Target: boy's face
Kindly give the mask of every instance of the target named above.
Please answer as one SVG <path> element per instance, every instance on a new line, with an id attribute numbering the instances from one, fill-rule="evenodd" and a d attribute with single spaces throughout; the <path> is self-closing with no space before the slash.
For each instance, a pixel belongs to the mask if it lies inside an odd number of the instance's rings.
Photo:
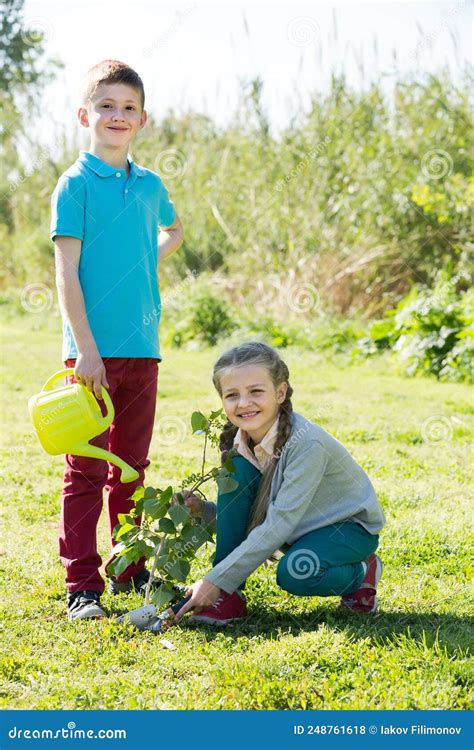
<path id="1" fill-rule="evenodd" d="M 80 123 L 85 127 L 91 129 L 91 140 L 93 144 L 99 144 L 107 148 L 118 149 L 125 149 L 145 124 L 147 119 L 147 113 L 142 108 L 139 90 L 122 83 L 100 83 L 87 106 L 79 109 L 78 116 Z"/>

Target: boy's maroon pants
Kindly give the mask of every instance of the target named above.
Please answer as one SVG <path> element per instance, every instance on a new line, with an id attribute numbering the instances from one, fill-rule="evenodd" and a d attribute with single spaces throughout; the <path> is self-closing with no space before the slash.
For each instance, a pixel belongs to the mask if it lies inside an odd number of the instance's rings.
<path id="1" fill-rule="evenodd" d="M 144 471 L 149 464 L 148 453 L 153 429 L 156 403 L 158 372 L 158 360 L 150 358 L 103 358 L 109 387 L 108 391 L 115 409 L 115 419 L 107 431 L 89 442 L 117 455 L 138 471 L 140 476 L 135 482 L 121 484 L 119 468 L 102 460 L 80 456 L 66 455 L 60 522 L 59 549 L 61 561 L 66 570 L 66 582 L 68 591 L 89 590 L 104 591 L 104 582 L 98 571 L 102 561 L 97 551 L 96 531 L 103 504 L 103 488 L 107 487 L 109 524 L 112 544 L 114 543 L 112 532 L 118 521 L 118 513 L 128 513 L 133 504 L 130 499 L 136 487 L 144 483 Z M 145 566 L 142 560 L 128 568 L 117 580 L 124 581 L 129 579 Z M 69 359 L 64 363 L 67 368 L 75 366 L 75 359 Z M 72 376 L 68 376 L 68 383 L 76 382 Z M 113 560 L 111 555 L 105 566 Z"/>

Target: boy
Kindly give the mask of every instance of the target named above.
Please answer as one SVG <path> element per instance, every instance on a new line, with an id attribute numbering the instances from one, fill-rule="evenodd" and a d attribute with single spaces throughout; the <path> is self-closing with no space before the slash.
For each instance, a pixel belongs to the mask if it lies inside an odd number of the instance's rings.
<path id="1" fill-rule="evenodd" d="M 115 407 L 115 419 L 109 430 L 91 442 L 116 453 L 139 472 L 139 480 L 121 485 L 117 468 L 97 459 L 66 455 L 59 544 L 61 561 L 66 570 L 68 619 L 104 617 L 106 613 L 99 600 L 105 584 L 99 573 L 101 559 L 97 552 L 96 529 L 102 507 L 102 490 L 107 484 L 110 534 L 117 523 L 117 514 L 129 512 L 132 504 L 129 499 L 138 485 L 143 483 L 154 419 L 160 354 L 158 336 L 160 301 L 156 264 L 179 249 L 183 241 L 182 226 L 165 187 L 156 173 L 138 166 L 127 156 L 129 146 L 146 122 L 143 83 L 137 73 L 122 62 L 106 60 L 91 68 L 86 77 L 82 104 L 78 112 L 79 123 L 90 130 L 90 151 L 81 151 L 78 159 L 60 178 L 52 197 L 51 237 L 55 244 L 56 276 L 59 301 L 63 319 L 63 359 L 67 367 L 74 367 L 74 378 L 101 399 L 101 386 L 107 387 Z M 111 592 L 143 590 L 149 575 L 142 560 L 109 583 Z"/>

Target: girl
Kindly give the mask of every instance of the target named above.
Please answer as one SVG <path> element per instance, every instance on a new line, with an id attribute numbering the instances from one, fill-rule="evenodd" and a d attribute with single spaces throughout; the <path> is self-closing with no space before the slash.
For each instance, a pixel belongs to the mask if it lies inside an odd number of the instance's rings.
<path id="1" fill-rule="evenodd" d="M 243 589 L 248 576 L 282 546 L 286 549 L 277 566 L 277 583 L 282 589 L 299 596 L 342 596 L 341 605 L 358 612 L 373 613 L 377 609 L 376 589 L 382 573 L 382 561 L 374 553 L 378 545 L 378 533 L 386 521 L 369 478 L 344 447 L 322 428 L 293 411 L 288 369 L 275 350 L 261 342 L 251 342 L 233 348 L 221 356 L 214 367 L 213 380 L 228 419 L 220 440 L 223 463 L 232 448 L 238 489 L 217 496 L 217 519 L 214 506 L 193 495 L 186 498 L 187 506 L 211 525 L 216 519 L 216 551 L 211 571 L 187 590 L 190 599 L 176 616 L 176 621 L 193 608 L 192 620 L 209 624 L 224 624 L 247 617 L 247 609 Z"/>

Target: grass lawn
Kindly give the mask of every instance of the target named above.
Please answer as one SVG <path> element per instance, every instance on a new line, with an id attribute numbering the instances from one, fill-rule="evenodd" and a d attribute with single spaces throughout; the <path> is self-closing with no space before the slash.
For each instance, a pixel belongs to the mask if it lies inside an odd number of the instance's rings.
<path id="1" fill-rule="evenodd" d="M 0 705 L 6 708 L 51 709 L 398 709 L 469 708 L 472 626 L 469 582 L 472 571 L 469 555 L 469 436 L 474 412 L 468 386 L 400 378 L 382 358 L 354 365 L 341 358 L 329 362 L 326 355 L 290 349 L 283 352 L 292 376 L 295 409 L 330 431 L 347 446 L 373 479 L 388 520 L 378 549 L 386 567 L 380 588 L 380 610 L 374 617 L 337 612 L 337 598 L 296 598 L 276 587 L 274 567 L 263 567 L 249 579 L 248 592 L 251 616 L 245 624 L 220 631 L 184 624 L 166 634 L 177 650 L 166 650 L 156 636 L 113 624 L 111 620 L 69 623 L 65 616 L 65 590 L 56 547 L 63 458 L 46 456 L 32 431 L 27 410 L 27 398 L 38 390 L 49 375 L 61 368 L 59 322 L 31 314 L 9 320 L 4 326 L 2 367 L 3 451 L 2 504 L 3 508 L 1 624 Z M 189 418 L 192 410 L 218 408 L 219 402 L 210 385 L 210 370 L 217 353 L 165 350 L 160 375 L 156 425 L 147 484 L 164 487 L 179 480 L 185 470 L 197 471 L 201 448 L 200 437 L 190 435 Z M 139 596 L 106 596 L 103 603 L 114 613 L 140 606 Z M 208 569 L 212 547 L 201 551 L 192 572 L 195 578 Z M 99 531 L 100 550 L 105 560 L 108 546 L 105 513 Z"/>

